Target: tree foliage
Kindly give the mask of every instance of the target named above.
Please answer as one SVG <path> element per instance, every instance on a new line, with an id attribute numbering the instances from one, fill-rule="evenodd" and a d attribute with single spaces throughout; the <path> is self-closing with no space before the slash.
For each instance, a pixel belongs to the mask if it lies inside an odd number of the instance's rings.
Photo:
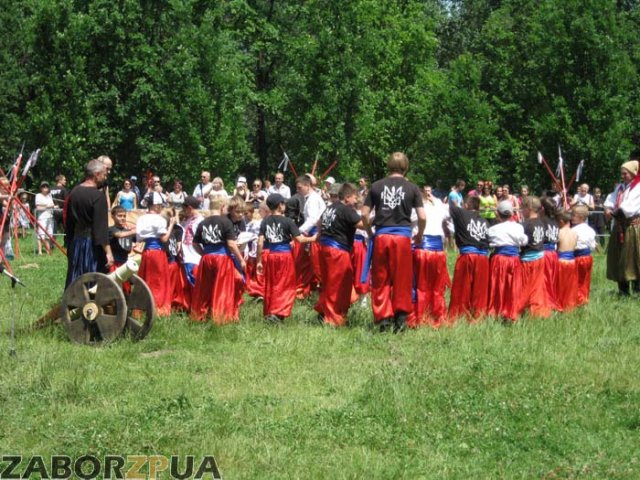
<path id="1" fill-rule="evenodd" d="M 274 173 L 285 149 L 299 171 L 308 170 L 318 157 L 320 173 L 337 160 L 336 174 L 344 179 L 383 175 L 385 155 L 394 150 L 405 150 L 412 160 L 412 176 L 419 181 L 490 178 L 542 187 L 547 180 L 534 158 L 538 149 L 554 161 L 559 144 L 571 169 L 586 159 L 586 179 L 604 184 L 615 179 L 617 166 L 634 151 L 640 138 L 640 97 L 638 77 L 640 8 L 638 2 L 605 0 L 503 0 L 354 0 L 349 2 L 273 0 L 117 0 L 6 0 L 0 13 L 0 158 L 8 165 L 24 141 L 28 148 L 43 147 L 42 160 L 34 174 L 39 180 L 63 172 L 76 181 L 86 160 L 104 153 L 116 159 L 115 173 L 121 176 L 156 170 L 166 177 L 182 177 L 189 185 L 204 167 L 231 181 L 236 175 L 265 176 Z"/>

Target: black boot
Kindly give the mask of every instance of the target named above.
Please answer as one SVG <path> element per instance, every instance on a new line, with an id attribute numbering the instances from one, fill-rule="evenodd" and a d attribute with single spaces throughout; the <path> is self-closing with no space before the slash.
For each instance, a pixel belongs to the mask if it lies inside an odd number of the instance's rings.
<path id="1" fill-rule="evenodd" d="M 619 281 L 618 283 L 618 287 L 619 289 L 618 294 L 621 296 L 629 296 L 630 294 L 630 286 L 628 281 Z"/>

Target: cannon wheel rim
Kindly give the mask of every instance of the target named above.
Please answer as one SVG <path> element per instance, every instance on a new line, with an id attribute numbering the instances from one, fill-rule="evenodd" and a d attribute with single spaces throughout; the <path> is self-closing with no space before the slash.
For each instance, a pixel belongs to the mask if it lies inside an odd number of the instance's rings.
<path id="1" fill-rule="evenodd" d="M 86 273 L 74 280 L 64 292 L 61 304 L 61 318 L 66 331 L 71 340 L 77 343 L 92 345 L 101 345 L 111 342 L 121 334 L 124 328 L 127 316 L 127 309 L 125 297 L 120 286 L 116 281 L 104 274 L 96 272 Z M 89 289 L 96 284 L 97 288 L 95 295 Z M 95 317 L 91 321 L 86 317 Z M 95 312 L 94 307 L 98 307 L 98 312 Z"/>
<path id="2" fill-rule="evenodd" d="M 134 275 L 128 280 L 131 286 L 130 292 L 125 293 L 125 297 L 127 306 L 127 315 L 125 329 L 130 335 L 132 339 L 137 341 L 146 337 L 153 325 L 156 311 L 154 298 L 150 289 L 143 279 L 137 275 Z"/>

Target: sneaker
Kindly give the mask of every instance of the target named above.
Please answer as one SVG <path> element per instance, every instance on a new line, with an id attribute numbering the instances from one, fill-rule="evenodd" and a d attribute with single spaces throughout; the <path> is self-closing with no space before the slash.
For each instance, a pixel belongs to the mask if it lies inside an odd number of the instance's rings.
<path id="1" fill-rule="evenodd" d="M 394 321 L 393 329 L 394 333 L 398 333 L 404 331 L 406 328 L 407 313 L 403 312 L 399 312 L 395 314 Z"/>
<path id="2" fill-rule="evenodd" d="M 380 333 L 385 333 L 391 331 L 394 327 L 394 323 L 393 318 L 389 317 L 385 318 L 377 324 L 377 325 L 379 329 Z"/>
<path id="3" fill-rule="evenodd" d="M 368 297 L 365 295 L 361 297 L 360 302 L 360 306 L 363 307 L 367 307 L 368 303 Z"/>
<path id="4" fill-rule="evenodd" d="M 282 323 L 282 321 L 280 317 L 274 314 L 270 314 L 270 315 L 265 316 L 265 321 L 268 323 L 274 324 L 278 324 Z"/>

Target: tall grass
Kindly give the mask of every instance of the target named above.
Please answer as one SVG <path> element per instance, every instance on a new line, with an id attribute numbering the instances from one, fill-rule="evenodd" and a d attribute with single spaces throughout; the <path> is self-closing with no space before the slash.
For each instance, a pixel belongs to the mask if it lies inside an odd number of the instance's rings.
<path id="1" fill-rule="evenodd" d="M 248 302 L 242 308 L 242 322 L 224 327 L 191 323 L 182 315 L 159 319 L 148 337 L 137 344 L 125 338 L 101 349 L 71 344 L 60 325 L 34 330 L 28 327 L 61 296 L 65 268 L 62 256 L 36 257 L 29 253 L 13 267 L 29 288 L 16 290 L 17 357 L 8 357 L 12 294 L 8 283 L 0 284 L 0 452 L 26 455 L 79 454 L 214 454 L 226 478 L 640 478 L 640 343 L 639 298 L 617 299 L 613 284 L 604 281 L 604 258 L 596 255 L 591 304 L 574 312 L 541 321 L 524 318 L 512 327 L 493 321 L 436 330 L 425 328 L 396 335 L 377 333 L 371 326 L 371 311 L 355 305 L 350 313 L 350 327 L 338 330 L 315 325 L 311 301 L 299 303 L 283 326 L 266 325 L 261 319 L 261 306 Z"/>

